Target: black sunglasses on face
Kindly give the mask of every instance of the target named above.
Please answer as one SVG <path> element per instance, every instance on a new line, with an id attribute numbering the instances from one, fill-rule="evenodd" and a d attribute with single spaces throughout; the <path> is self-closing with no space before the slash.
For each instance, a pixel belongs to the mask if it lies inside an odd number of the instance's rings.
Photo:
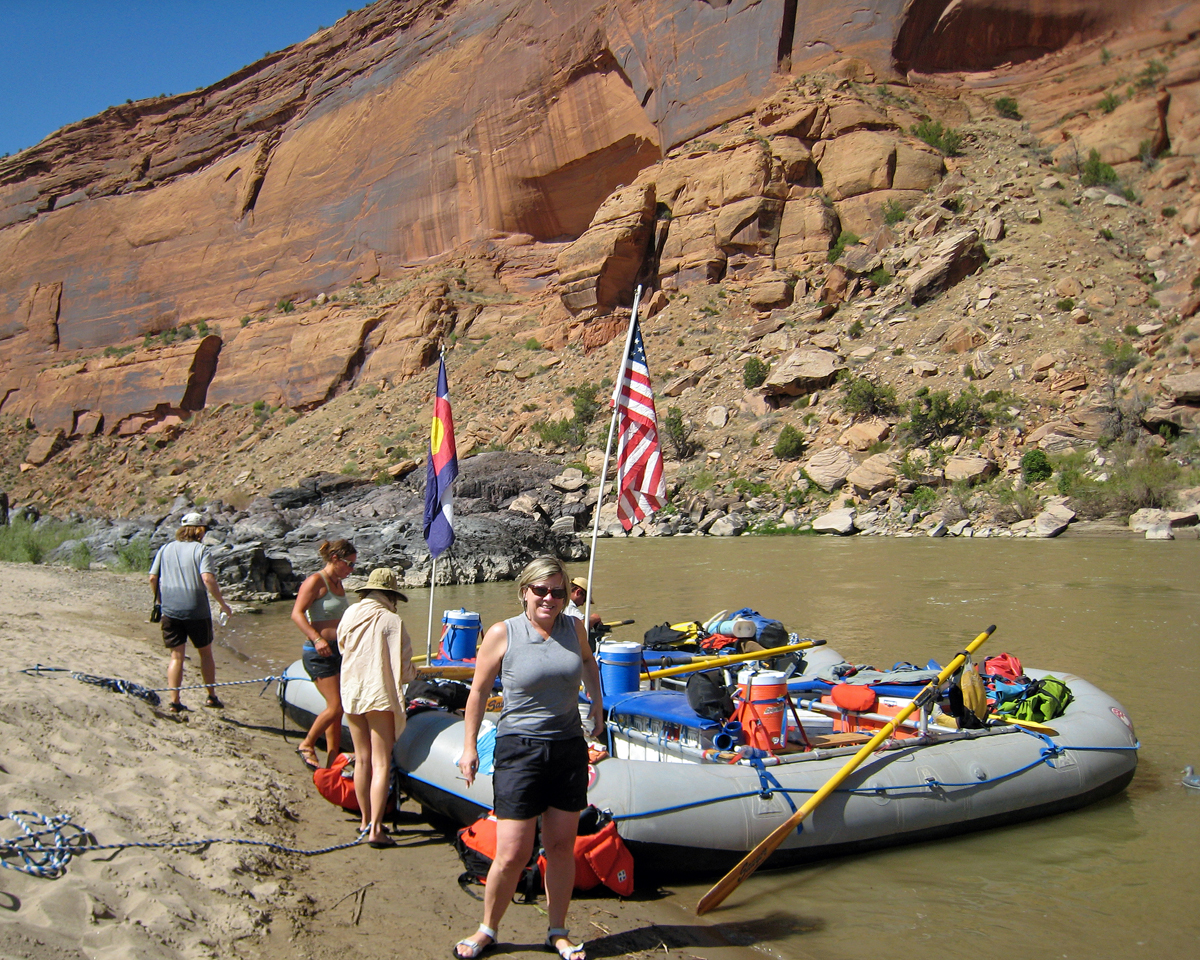
<path id="1" fill-rule="evenodd" d="M 527 588 L 538 598 L 543 599 L 548 595 L 558 600 L 566 599 L 567 591 L 562 588 L 551 588 L 545 585 L 531 585 Z"/>

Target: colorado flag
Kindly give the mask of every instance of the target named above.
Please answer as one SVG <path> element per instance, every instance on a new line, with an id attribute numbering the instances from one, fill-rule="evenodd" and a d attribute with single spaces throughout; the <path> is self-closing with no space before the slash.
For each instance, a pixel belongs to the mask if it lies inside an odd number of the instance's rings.
<path id="1" fill-rule="evenodd" d="M 424 518 L 424 537 L 434 558 L 438 556 L 454 542 L 452 498 L 451 486 L 458 473 L 453 424 L 445 364 L 443 358 L 440 363 L 427 464 L 427 481 Z"/>

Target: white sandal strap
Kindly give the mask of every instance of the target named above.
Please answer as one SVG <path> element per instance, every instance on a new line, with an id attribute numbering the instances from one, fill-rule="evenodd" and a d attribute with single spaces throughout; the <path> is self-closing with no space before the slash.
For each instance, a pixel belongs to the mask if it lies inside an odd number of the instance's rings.
<path id="1" fill-rule="evenodd" d="M 480 924 L 476 933 L 481 933 L 489 937 L 494 941 L 496 941 L 497 937 L 495 930 L 484 925 Z"/>

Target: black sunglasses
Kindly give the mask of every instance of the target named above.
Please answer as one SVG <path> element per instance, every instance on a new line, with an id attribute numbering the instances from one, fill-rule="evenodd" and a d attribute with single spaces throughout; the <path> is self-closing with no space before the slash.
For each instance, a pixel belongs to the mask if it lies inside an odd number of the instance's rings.
<path id="1" fill-rule="evenodd" d="M 562 588 L 551 588 L 545 585 L 535 584 L 529 585 L 528 589 L 539 599 L 543 599 L 548 595 L 558 600 L 566 599 L 567 591 Z"/>

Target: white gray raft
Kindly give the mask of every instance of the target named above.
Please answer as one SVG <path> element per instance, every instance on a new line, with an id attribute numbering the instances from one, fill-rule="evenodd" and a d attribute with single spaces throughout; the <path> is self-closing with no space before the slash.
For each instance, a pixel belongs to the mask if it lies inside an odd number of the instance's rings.
<path id="1" fill-rule="evenodd" d="M 1033 734 L 1009 725 L 955 732 L 931 725 L 925 737 L 891 742 L 867 761 L 782 844 L 767 864 L 777 866 L 992 827 L 1078 808 L 1122 790 L 1136 769 L 1138 746 L 1132 725 L 1119 703 L 1080 677 L 1055 671 L 1075 695 L 1066 713 L 1052 722 L 1057 736 Z M 859 749 L 851 746 L 731 763 L 708 762 L 702 757 L 703 731 L 686 723 L 686 700 L 679 723 L 638 716 L 636 709 L 609 720 L 610 745 L 615 755 L 594 765 L 588 800 L 615 816 L 619 832 L 636 856 L 639 870 L 680 875 L 725 871 L 752 849 L 825 782 Z M 492 806 L 491 777 L 484 772 L 468 790 L 455 765 L 462 748 L 462 719 L 457 715 L 432 710 L 412 717 L 393 752 L 405 791 L 432 814 L 468 824 Z M 283 699 L 297 720 L 321 707 L 320 696 L 306 677 L 287 684 Z M 839 657 L 827 648 L 806 669 L 815 670 Z M 655 759 L 621 759 L 631 751 Z M 296 663 L 287 674 L 303 676 L 303 667 Z M 1048 671 L 1028 669 L 1030 678 L 1044 677 Z"/>

